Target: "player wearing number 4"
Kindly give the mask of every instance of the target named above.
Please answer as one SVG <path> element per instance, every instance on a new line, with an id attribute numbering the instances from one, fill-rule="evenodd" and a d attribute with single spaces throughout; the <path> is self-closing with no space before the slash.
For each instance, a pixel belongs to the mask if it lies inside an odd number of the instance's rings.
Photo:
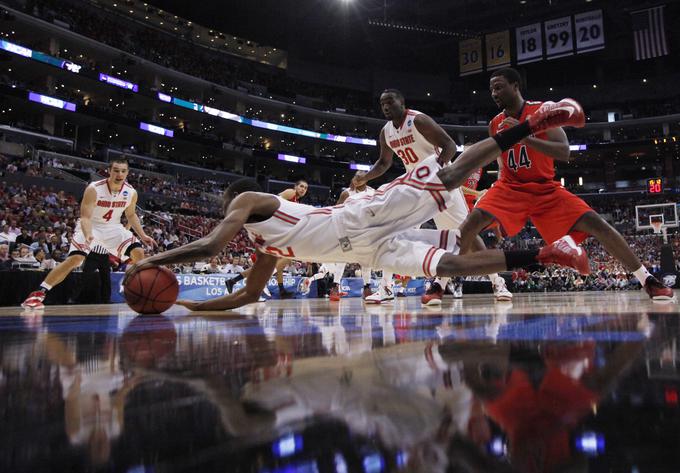
<path id="1" fill-rule="evenodd" d="M 445 166 L 450 163 L 456 152 L 456 144 L 446 132 L 429 116 L 420 112 L 406 108 L 403 94 L 395 89 L 386 89 L 380 96 L 380 105 L 387 122 L 381 131 L 379 139 L 380 145 L 379 158 L 368 173 L 362 176 L 354 176 L 353 185 L 360 188 L 369 181 L 382 175 L 392 166 L 394 153 L 402 160 L 407 172 L 412 170 L 425 159 L 434 154 L 438 155 L 440 163 Z M 450 194 L 452 202 L 446 209 L 433 217 L 436 227 L 441 230 L 457 230 L 467 216 L 468 210 L 464 195 L 466 193 L 477 195 L 476 191 L 461 186 Z M 423 304 L 429 305 L 440 304 L 446 283 L 436 278 L 422 299 Z M 497 300 L 511 300 L 512 295 L 506 288 L 504 279 L 496 274 L 489 274 Z M 474 250 L 483 250 L 487 248 L 479 237 L 474 243 Z"/>
<path id="2" fill-rule="evenodd" d="M 66 260 L 51 270 L 37 290 L 32 292 L 22 304 L 24 308 L 39 309 L 44 307 L 43 302 L 48 291 L 64 280 L 69 273 L 82 264 L 90 251 L 91 245 L 95 242 L 121 260 L 128 256 L 133 264 L 145 257 L 142 246 L 132 233 L 122 225 L 121 218 L 123 213 L 143 243 L 156 247 L 156 242 L 144 232 L 140 221 L 135 212 L 137 200 L 137 192 L 126 181 L 129 170 L 128 162 L 124 159 L 115 159 L 110 162 L 108 178 L 90 183 L 85 190 L 80 209 L 80 215 Z"/>
<path id="3" fill-rule="evenodd" d="M 581 106 L 570 98 L 558 103 L 546 103 L 524 122 L 515 127 L 472 145 L 451 165 L 442 167 L 436 154 L 426 157 L 409 172 L 382 186 L 373 195 L 347 201 L 344 205 L 321 208 L 290 202 L 280 197 L 262 193 L 257 183 L 249 179 L 243 179 L 231 184 L 224 195 L 224 219 L 210 234 L 185 246 L 154 255 L 130 267 L 125 280 L 137 271 L 153 265 L 194 261 L 218 254 L 243 227 L 260 253 L 244 288 L 231 294 L 205 302 L 177 300 L 177 303 L 193 310 L 220 310 L 234 308 L 257 301 L 275 266 L 277 257 L 286 256 L 303 261 L 356 263 L 402 274 L 449 277 L 461 275 L 481 275 L 512 268 L 532 266 L 538 263 L 554 263 L 575 268 L 585 275 L 590 272 L 587 254 L 567 236 L 540 250 L 514 251 L 486 250 L 470 255 L 458 255 L 457 234 L 443 230 L 420 229 L 416 227 L 448 208 L 454 201 L 454 193 L 473 171 L 490 163 L 501 153 L 526 136 L 557 126 L 583 126 L 585 119 Z"/>
<path id="4" fill-rule="evenodd" d="M 670 300 L 674 298 L 672 289 L 666 287 L 653 277 L 634 254 L 621 235 L 581 199 L 567 191 L 560 183 L 555 181 L 554 159 L 567 162 L 570 158 L 569 143 L 563 130 L 557 127 L 525 138 L 501 154 L 498 159 L 500 171 L 499 179 L 478 202 L 461 227 L 461 253 L 468 251 L 475 243 L 478 233 L 495 221 L 499 223 L 505 236 L 514 236 L 525 226 L 527 219 L 531 220 L 548 245 L 569 233 L 578 244 L 590 236 L 595 237 L 607 251 L 620 261 L 628 271 L 634 273 L 652 300 Z M 520 91 L 521 79 L 519 73 L 511 67 L 495 71 L 490 78 L 491 96 L 502 112 L 492 119 L 489 126 L 490 137 L 515 126 L 541 107 L 542 102 L 525 101 Z"/>

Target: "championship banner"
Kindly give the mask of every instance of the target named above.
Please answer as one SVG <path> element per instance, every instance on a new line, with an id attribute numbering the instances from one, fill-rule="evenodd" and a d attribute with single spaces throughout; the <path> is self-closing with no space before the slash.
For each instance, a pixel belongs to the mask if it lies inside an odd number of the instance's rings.
<path id="1" fill-rule="evenodd" d="M 553 59 L 573 55 L 574 51 L 572 28 L 572 21 L 570 16 L 569 16 L 546 21 L 544 23 L 544 28 L 546 41 L 547 59 Z"/>
<path id="2" fill-rule="evenodd" d="M 602 10 L 597 10 L 574 15 L 574 20 L 576 36 L 576 43 L 577 53 L 583 53 L 605 48 L 605 42 L 603 24 L 603 15 Z"/>
<path id="3" fill-rule="evenodd" d="M 468 75 L 481 72 L 483 70 L 482 59 L 482 43 L 481 39 L 478 38 L 465 40 L 459 42 L 459 62 L 460 76 Z"/>
<path id="4" fill-rule="evenodd" d="M 510 65 L 511 61 L 510 36 L 509 30 L 503 31 L 486 35 L 485 45 L 486 49 L 486 60 L 487 70 L 491 70 Z"/>
<path id="5" fill-rule="evenodd" d="M 516 41 L 516 48 L 517 64 L 524 64 L 538 61 L 543 59 L 543 47 L 541 23 L 537 23 L 521 27 L 515 29 Z"/>
<path id="6" fill-rule="evenodd" d="M 226 295 L 226 280 L 236 276 L 235 274 L 176 274 L 179 285 L 179 299 L 188 299 L 202 301 Z M 298 290 L 302 277 L 296 276 L 294 277 L 284 277 L 284 288 L 288 291 L 295 294 L 295 298 L 317 298 L 316 280 L 312 283 L 308 294 L 301 294 Z M 342 278 L 341 283 L 342 291 L 347 293 L 347 297 L 361 297 L 364 283 L 362 278 Z M 111 299 L 113 303 L 125 303 L 122 284 L 124 273 L 111 273 L 111 284 L 112 290 Z M 425 293 L 425 279 L 420 279 L 410 280 L 405 291 L 405 295 L 421 295 Z M 273 299 L 279 299 L 279 290 L 276 278 L 272 277 L 267 284 Z M 240 289 L 245 285 L 245 281 L 241 280 L 234 287 L 235 291 Z M 371 283 L 372 290 L 376 291 L 378 286 L 378 280 L 374 279 Z"/>

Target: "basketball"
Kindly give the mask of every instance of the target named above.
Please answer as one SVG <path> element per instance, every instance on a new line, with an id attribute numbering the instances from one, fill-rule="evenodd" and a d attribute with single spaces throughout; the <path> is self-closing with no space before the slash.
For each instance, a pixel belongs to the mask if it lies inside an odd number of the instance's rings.
<path id="1" fill-rule="evenodd" d="M 124 293 L 127 304 L 133 310 L 141 314 L 160 314 L 172 306 L 175 302 L 177 298 L 179 290 L 179 285 L 175 275 L 172 271 L 165 267 L 152 267 L 140 271 L 131 276 L 124 287 Z"/>

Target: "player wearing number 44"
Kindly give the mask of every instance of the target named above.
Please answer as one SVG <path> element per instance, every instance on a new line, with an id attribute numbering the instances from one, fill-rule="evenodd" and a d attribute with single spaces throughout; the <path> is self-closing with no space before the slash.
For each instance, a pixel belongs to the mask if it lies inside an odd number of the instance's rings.
<path id="1" fill-rule="evenodd" d="M 32 292 L 22 304 L 25 309 L 39 309 L 44 307 L 43 302 L 48 291 L 64 280 L 69 273 L 82 264 L 90 251 L 91 245 L 95 242 L 122 261 L 128 256 L 133 263 L 141 260 L 144 256 L 142 245 L 132 233 L 122 225 L 121 218 L 124 213 L 132 228 L 137 234 L 142 242 L 150 246 L 156 246 L 156 242 L 144 232 L 140 221 L 135 212 L 137 200 L 137 192 L 126 181 L 129 170 L 128 162 L 124 159 L 114 159 L 109 164 L 109 178 L 90 183 L 85 190 L 80 207 L 80 218 L 77 222 L 68 257 L 48 274 L 38 289 Z"/>
<path id="2" fill-rule="evenodd" d="M 569 161 L 570 157 L 569 143 L 563 128 L 557 127 L 524 138 L 518 143 L 501 153 L 498 158 L 500 173 L 497 181 L 477 203 L 460 228 L 461 236 L 461 253 L 468 251 L 476 241 L 479 232 L 493 223 L 498 221 L 505 236 L 512 236 L 518 233 L 530 219 L 547 244 L 551 244 L 568 233 L 578 244 L 590 236 L 595 237 L 629 272 L 633 273 L 653 300 L 670 300 L 674 298 L 673 290 L 666 287 L 650 274 L 631 250 L 621 235 L 581 199 L 571 193 L 555 180 L 554 160 Z M 490 79 L 490 88 L 492 99 L 502 111 L 489 124 L 489 135 L 493 136 L 515 126 L 540 109 L 542 102 L 525 101 L 521 93 L 521 78 L 518 72 L 511 68 L 495 70 Z"/>

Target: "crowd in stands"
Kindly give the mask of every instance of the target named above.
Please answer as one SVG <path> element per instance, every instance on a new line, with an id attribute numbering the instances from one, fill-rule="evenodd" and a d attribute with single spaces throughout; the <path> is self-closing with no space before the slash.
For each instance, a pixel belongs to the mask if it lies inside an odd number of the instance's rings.
<path id="1" fill-rule="evenodd" d="M 79 202 L 74 195 L 57 189 L 0 182 L 0 270 L 23 269 L 49 270 L 66 257 L 79 213 Z M 513 273 L 513 287 L 516 292 L 535 291 L 625 290 L 639 288 L 637 281 L 592 238 L 583 243 L 593 263 L 593 274 L 583 278 L 572 271 L 554 268 L 531 272 L 522 271 Z M 165 251 L 185 244 L 211 231 L 219 220 L 201 215 L 186 215 L 171 211 L 167 205 L 152 212 L 143 211 L 140 215 L 147 231 L 158 243 L 158 251 Z M 660 269 L 660 236 L 651 234 L 636 234 L 634 228 L 634 208 L 625 199 L 599 198 L 597 202 L 591 202 L 621 230 L 632 249 L 653 273 Z M 207 273 L 240 272 L 251 266 L 254 249 L 243 230 L 220 254 L 210 260 L 191 265 L 179 265 L 174 269 L 179 272 L 202 272 Z M 516 237 L 502 241 L 501 248 L 535 248 L 544 244 L 533 228 L 528 226 Z M 0 166 L 7 168 L 13 166 L 18 169 L 33 169 L 37 165 L 29 160 L 8 163 L 6 157 L 0 155 Z M 286 270 L 290 275 L 306 275 L 312 272 L 311 264 L 292 263 Z M 670 233 L 668 237 L 676 255 L 680 253 L 680 233 Z M 353 275 L 356 268 L 349 264 L 345 275 Z"/>

